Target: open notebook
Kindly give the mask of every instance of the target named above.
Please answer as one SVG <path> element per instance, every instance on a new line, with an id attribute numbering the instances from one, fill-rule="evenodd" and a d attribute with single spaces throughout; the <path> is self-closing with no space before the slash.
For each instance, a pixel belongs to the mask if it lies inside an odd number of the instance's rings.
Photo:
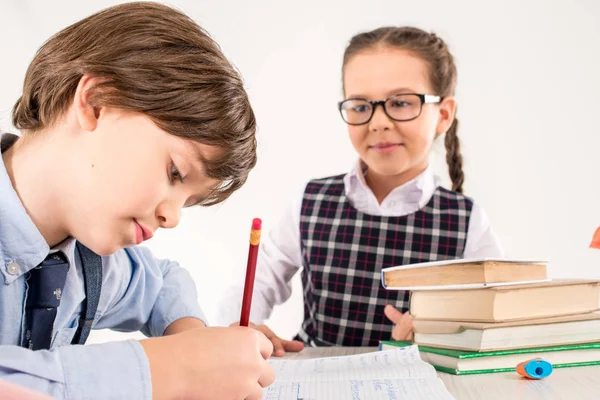
<path id="1" fill-rule="evenodd" d="M 276 382 L 263 390 L 263 400 L 375 400 L 408 399 L 449 400 L 453 398 L 437 375 L 433 367 L 421 360 L 417 346 L 408 347 L 356 355 L 302 360 L 285 359 L 269 360 L 276 373 Z"/>

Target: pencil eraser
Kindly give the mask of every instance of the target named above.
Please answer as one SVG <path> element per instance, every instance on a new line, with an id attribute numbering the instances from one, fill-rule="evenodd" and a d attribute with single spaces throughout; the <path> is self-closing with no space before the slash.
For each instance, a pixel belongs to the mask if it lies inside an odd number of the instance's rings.
<path id="1" fill-rule="evenodd" d="M 252 230 L 261 230 L 262 224 L 262 222 L 260 218 L 254 218 L 252 224 Z"/>
<path id="2" fill-rule="evenodd" d="M 551 364 L 547 361 L 539 358 L 535 358 L 518 364 L 516 369 L 519 374 L 527 378 L 532 379 L 541 379 L 546 377 L 551 374 L 553 369 Z"/>

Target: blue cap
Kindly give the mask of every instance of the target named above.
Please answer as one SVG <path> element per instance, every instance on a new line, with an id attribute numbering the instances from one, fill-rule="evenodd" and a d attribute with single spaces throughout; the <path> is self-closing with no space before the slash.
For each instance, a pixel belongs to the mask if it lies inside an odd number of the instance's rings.
<path id="1" fill-rule="evenodd" d="M 551 364 L 547 361 L 540 359 L 533 359 L 524 364 L 524 369 L 527 376 L 533 379 L 539 379 L 544 378 L 550 375 L 553 369 Z"/>

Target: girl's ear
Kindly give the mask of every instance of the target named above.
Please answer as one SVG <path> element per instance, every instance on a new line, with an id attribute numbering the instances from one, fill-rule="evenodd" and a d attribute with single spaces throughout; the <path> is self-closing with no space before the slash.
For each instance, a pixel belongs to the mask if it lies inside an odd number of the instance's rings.
<path id="1" fill-rule="evenodd" d="M 79 125 L 86 131 L 92 131 L 96 129 L 98 119 L 102 111 L 102 107 L 93 107 L 89 102 L 94 86 L 101 82 L 100 78 L 94 77 L 84 73 L 78 84 L 73 100 L 73 104 Z"/>
<path id="2" fill-rule="evenodd" d="M 446 133 L 452 124 L 455 118 L 456 112 L 457 104 L 456 100 L 454 96 L 445 97 L 439 105 L 439 118 L 438 123 L 436 127 L 436 134 L 439 135 Z"/>

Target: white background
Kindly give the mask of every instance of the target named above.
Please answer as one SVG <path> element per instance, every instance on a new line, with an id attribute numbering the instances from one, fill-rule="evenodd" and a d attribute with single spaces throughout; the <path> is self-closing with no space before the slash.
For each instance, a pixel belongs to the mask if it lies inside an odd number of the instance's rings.
<path id="1" fill-rule="evenodd" d="M 600 2 L 590 0 L 568 1 L 375 1 L 231 1 L 213 0 L 209 1 L 170 1 L 207 29 L 243 74 L 258 120 L 259 162 L 245 186 L 225 203 L 214 208 L 185 210 L 179 228 L 158 233 L 147 245 L 159 256 L 175 259 L 190 270 L 198 286 L 199 300 L 210 320 L 216 320 L 218 300 L 231 281 L 243 279 L 247 253 L 249 229 L 252 217 L 262 217 L 265 230 L 273 225 L 298 188 L 306 179 L 347 172 L 356 158 L 335 105 L 341 98 L 341 57 L 352 34 L 386 25 L 413 25 L 436 32 L 447 41 L 458 65 L 459 134 L 465 159 L 466 193 L 485 208 L 509 256 L 549 259 L 552 277 L 600 277 L 600 251 L 587 249 L 593 232 L 600 224 L 600 135 L 598 127 L 600 100 Z M 10 111 L 20 92 L 24 73 L 36 50 L 51 34 L 92 13 L 120 2 L 101 0 L 93 1 L 1 1 L 0 11 L 0 129 L 15 132 L 10 123 Z M 303 311 L 298 276 L 292 300 L 277 309 L 269 324 L 281 335 L 290 337 L 297 331 Z M 437 144 L 431 159 L 437 173 L 448 183 L 442 142 Z M 90 341 L 99 342 L 124 336 L 107 331 L 94 332 Z"/>

